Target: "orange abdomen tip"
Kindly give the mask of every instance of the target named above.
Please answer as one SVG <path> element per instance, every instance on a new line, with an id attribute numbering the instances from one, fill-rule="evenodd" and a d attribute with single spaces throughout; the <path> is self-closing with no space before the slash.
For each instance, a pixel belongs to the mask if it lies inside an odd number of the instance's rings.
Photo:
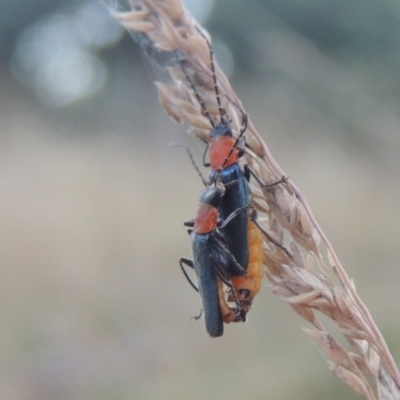
<path id="1" fill-rule="evenodd" d="M 235 147 L 227 160 L 225 159 L 234 146 L 236 139 L 226 136 L 220 136 L 210 141 L 209 152 L 210 164 L 212 169 L 218 171 L 222 169 L 230 166 L 238 161 L 238 152 Z"/>
<path id="2" fill-rule="evenodd" d="M 227 303 L 225 297 L 224 291 L 223 290 L 223 286 L 220 280 L 218 278 L 218 291 L 219 305 L 224 323 L 230 323 L 234 321 L 236 317 L 234 312 L 235 310 L 230 307 Z"/>
<path id="3" fill-rule="evenodd" d="M 194 227 L 194 232 L 201 234 L 205 234 L 215 230 L 217 226 L 218 218 L 218 212 L 216 208 L 208 204 L 200 204 L 198 207 L 195 220 Z"/>

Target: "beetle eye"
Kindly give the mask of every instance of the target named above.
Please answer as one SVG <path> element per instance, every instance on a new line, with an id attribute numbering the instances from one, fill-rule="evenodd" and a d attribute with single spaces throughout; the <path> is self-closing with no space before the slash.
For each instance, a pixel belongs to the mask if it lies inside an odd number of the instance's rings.
<path id="1" fill-rule="evenodd" d="M 213 186 L 205 189 L 200 193 L 199 199 L 200 203 L 204 204 L 208 204 L 217 208 L 219 205 L 225 192 L 225 187 L 223 186 Z"/>
<path id="2" fill-rule="evenodd" d="M 240 297 L 243 299 L 248 299 L 250 296 L 250 290 L 246 289 L 243 289 L 239 290 Z"/>

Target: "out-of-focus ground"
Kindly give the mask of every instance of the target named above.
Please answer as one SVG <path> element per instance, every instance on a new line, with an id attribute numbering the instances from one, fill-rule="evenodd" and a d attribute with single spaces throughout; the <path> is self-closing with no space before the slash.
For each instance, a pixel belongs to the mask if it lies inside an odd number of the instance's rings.
<path id="1" fill-rule="evenodd" d="M 0 398 L 8 400 L 121 399 L 310 399 L 355 399 L 355 395 L 330 373 L 321 352 L 299 329 L 307 325 L 265 287 L 256 299 L 246 324 L 226 326 L 224 337 L 212 340 L 205 332 L 203 321 L 189 320 L 201 310 L 198 297 L 185 280 L 176 261 L 181 256 L 190 256 L 190 243 L 182 222 L 193 217 L 201 184 L 183 151 L 169 146 L 169 142 L 186 141 L 200 161 L 202 146 L 169 120 L 160 108 L 152 82 L 154 77 L 133 42 L 127 37 L 96 53 L 108 74 L 103 86 L 90 96 L 59 97 L 48 81 L 25 81 L 18 75 L 19 61 L 16 52 L 26 29 L 56 15 L 72 15 L 79 2 L 66 7 L 60 2 L 37 2 L 36 6 L 17 7 L 19 2 L 4 1 L 3 34 L 0 90 Z M 231 79 L 252 119 L 283 169 L 299 186 L 384 335 L 395 358 L 400 363 L 399 281 L 400 197 L 400 64 L 399 7 L 390 2 L 380 5 L 325 1 L 318 5 L 310 1 L 286 2 L 286 8 L 275 2 L 220 2 L 212 9 L 206 23 L 220 49 L 221 63 L 234 68 Z M 62 86 L 68 77 L 63 74 L 57 84 Z"/>

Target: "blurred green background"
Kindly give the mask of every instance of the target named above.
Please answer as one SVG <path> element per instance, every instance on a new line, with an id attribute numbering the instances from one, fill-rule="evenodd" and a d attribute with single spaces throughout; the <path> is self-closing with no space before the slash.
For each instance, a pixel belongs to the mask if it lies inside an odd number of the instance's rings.
<path id="1" fill-rule="evenodd" d="M 201 309 L 198 296 L 187 283 L 178 266 L 178 257 L 191 255 L 190 244 L 182 222 L 193 217 L 201 184 L 185 153 L 168 145 L 175 140 L 187 143 L 200 160 L 202 146 L 186 134 L 185 129 L 171 122 L 159 105 L 152 79 L 162 77 L 162 71 L 152 70 L 139 48 L 111 19 L 108 12 L 114 5 L 92 0 L 69 1 L 53 0 L 1 0 L 0 27 L 0 222 L 0 398 L 8 400 L 121 399 L 353 399 L 358 397 L 329 373 L 322 353 L 298 328 L 307 325 L 265 287 L 255 301 L 247 323 L 227 326 L 223 338 L 209 339 L 202 321 L 189 320 Z M 397 362 L 400 358 L 400 320 L 399 316 L 400 164 L 400 3 L 396 1 L 344 0 L 218 0 L 191 1 L 186 3 L 212 34 L 216 54 L 248 112 L 281 166 L 305 194 L 311 207 L 383 333 Z"/>

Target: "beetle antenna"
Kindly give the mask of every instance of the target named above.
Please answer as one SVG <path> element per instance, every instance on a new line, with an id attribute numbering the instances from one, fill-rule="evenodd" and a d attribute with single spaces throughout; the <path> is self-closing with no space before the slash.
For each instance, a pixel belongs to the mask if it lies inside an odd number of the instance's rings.
<path id="1" fill-rule="evenodd" d="M 224 109 L 222 108 L 219 90 L 216 75 L 214 59 L 214 53 L 210 42 L 203 32 L 197 27 L 196 28 L 197 30 L 200 34 L 205 40 L 208 46 L 210 54 L 211 68 L 214 86 L 214 90 L 216 95 L 217 102 L 222 122 L 225 123 L 225 117 L 226 113 Z"/>
<path id="2" fill-rule="evenodd" d="M 205 187 L 206 186 L 207 188 L 208 184 L 207 181 L 206 181 L 197 165 L 191 152 L 187 146 L 181 143 L 172 143 L 169 145 L 176 147 L 180 147 L 185 149 L 190 159 L 192 164 L 197 172 L 202 181 Z"/>
<path id="3" fill-rule="evenodd" d="M 185 76 L 199 103 L 204 113 L 207 117 L 210 123 L 213 128 L 215 127 L 215 124 L 211 118 L 211 117 L 206 107 L 204 102 L 201 98 L 190 77 L 184 65 L 182 60 L 178 57 L 177 51 L 175 51 L 175 55 L 177 59 L 181 69 Z"/>

